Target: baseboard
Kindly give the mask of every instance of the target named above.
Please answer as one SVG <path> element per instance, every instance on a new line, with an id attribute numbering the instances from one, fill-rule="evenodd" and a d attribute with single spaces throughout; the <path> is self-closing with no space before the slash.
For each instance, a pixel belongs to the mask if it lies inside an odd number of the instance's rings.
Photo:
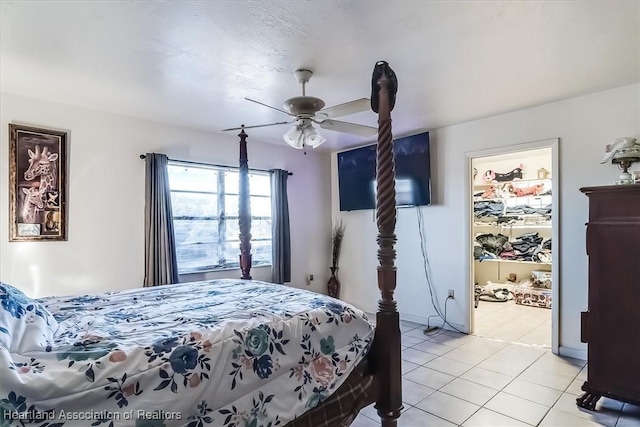
<path id="1" fill-rule="evenodd" d="M 559 355 L 578 359 L 583 360 L 587 360 L 587 353 L 586 349 L 578 349 L 560 346 L 559 349 Z"/>
<path id="2" fill-rule="evenodd" d="M 406 314 L 400 314 L 400 319 L 403 320 L 421 324 L 423 325 L 436 326 L 443 329 L 455 331 L 452 327 L 448 325 L 444 325 L 444 322 L 441 318 L 437 317 L 429 319 L 427 317 L 417 316 Z M 468 334 L 468 329 L 463 325 L 461 325 L 448 321 L 451 325 L 460 331 Z"/>
<path id="3" fill-rule="evenodd" d="M 435 326 L 444 329 L 454 331 L 448 324 L 443 326 L 444 322 L 441 318 L 433 318 L 429 319 L 426 317 L 412 315 L 400 313 L 400 320 L 408 321 L 424 325 Z M 460 331 L 467 334 L 469 333 L 465 326 L 450 322 L 448 322 Z M 364 310 L 370 319 L 375 319 L 376 317 L 375 312 Z"/>

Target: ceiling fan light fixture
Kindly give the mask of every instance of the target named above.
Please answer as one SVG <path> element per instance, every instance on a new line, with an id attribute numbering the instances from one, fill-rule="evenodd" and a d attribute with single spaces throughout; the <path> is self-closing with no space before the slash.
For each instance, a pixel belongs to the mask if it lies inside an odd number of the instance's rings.
<path id="1" fill-rule="evenodd" d="M 326 142 L 326 138 L 321 135 L 313 125 L 309 125 L 308 127 L 304 128 L 303 132 L 304 136 L 304 144 L 313 148 L 315 148 Z"/>
<path id="2" fill-rule="evenodd" d="M 304 136 L 301 126 L 294 126 L 287 132 L 283 136 L 283 138 L 286 143 L 292 147 L 298 149 L 303 149 L 303 140 Z"/>
<path id="3" fill-rule="evenodd" d="M 322 136 L 310 122 L 302 121 L 302 122 L 294 126 L 286 133 L 283 136 L 284 141 L 293 148 L 301 149 L 305 146 L 315 148 L 326 142 L 326 138 Z"/>

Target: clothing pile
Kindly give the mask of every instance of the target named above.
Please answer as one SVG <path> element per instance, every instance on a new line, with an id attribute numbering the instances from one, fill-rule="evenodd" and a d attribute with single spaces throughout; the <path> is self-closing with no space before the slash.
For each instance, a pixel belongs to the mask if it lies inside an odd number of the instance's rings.
<path id="1" fill-rule="evenodd" d="M 552 212 L 552 208 L 551 205 L 540 207 L 534 207 L 527 205 L 516 205 L 518 206 L 507 207 L 505 211 L 505 215 L 527 215 L 534 214 L 539 215 L 550 216 Z"/>
<path id="2" fill-rule="evenodd" d="M 552 259 L 551 256 L 551 239 L 545 240 L 536 232 L 522 234 L 513 241 L 509 241 L 508 237 L 499 233 L 495 235 L 488 233 L 476 236 L 474 244 L 474 259 L 482 260 L 489 259 L 498 259 L 541 262 L 542 263 L 550 263 Z"/>
<path id="3" fill-rule="evenodd" d="M 480 201 L 474 203 L 474 214 L 476 218 L 479 218 L 489 216 L 499 217 L 503 215 L 504 209 L 504 205 L 502 202 L 488 201 Z"/>
<path id="4" fill-rule="evenodd" d="M 504 219 L 507 221 L 512 219 L 520 215 L 538 215 L 543 219 L 548 221 L 552 214 L 552 205 L 540 206 L 532 206 L 523 204 L 514 206 L 505 206 L 504 202 L 497 200 L 481 200 L 474 202 L 474 212 L 475 218 L 492 217 L 496 218 L 499 220 Z"/>

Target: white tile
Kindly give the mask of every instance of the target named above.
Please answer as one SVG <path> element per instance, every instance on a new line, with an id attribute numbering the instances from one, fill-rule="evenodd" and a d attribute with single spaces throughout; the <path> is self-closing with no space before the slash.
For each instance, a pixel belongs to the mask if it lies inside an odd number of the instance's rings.
<path id="1" fill-rule="evenodd" d="M 427 426 L 434 427 L 456 427 L 455 424 L 450 423 L 450 422 L 431 414 L 423 411 L 417 408 L 411 408 L 402 413 L 398 421 L 398 427 L 423 427 Z"/>
<path id="2" fill-rule="evenodd" d="M 405 320 L 401 320 L 400 323 L 403 326 L 414 328 L 424 328 L 427 326 L 416 322 L 413 322 Z"/>
<path id="3" fill-rule="evenodd" d="M 506 386 L 502 391 L 543 405 L 549 407 L 553 406 L 563 393 L 561 391 L 529 382 L 517 378 Z"/>
<path id="4" fill-rule="evenodd" d="M 484 354 L 478 353 L 474 351 L 461 349 L 462 348 L 457 348 L 447 353 L 446 352 L 447 358 L 459 361 L 465 363 L 470 364 L 474 366 L 486 359 L 488 356 Z"/>
<path id="5" fill-rule="evenodd" d="M 640 406 L 631 404 L 626 402 L 623 406 L 622 410 L 622 414 L 629 415 L 640 417 Z"/>
<path id="6" fill-rule="evenodd" d="M 435 392 L 435 389 L 431 388 L 407 379 L 408 378 L 402 378 L 402 398 L 403 402 L 413 406 L 422 400 L 430 395 Z"/>
<path id="7" fill-rule="evenodd" d="M 416 407 L 458 425 L 462 424 L 467 419 L 480 408 L 479 406 L 444 393 L 436 392 L 417 404 Z"/>
<path id="8" fill-rule="evenodd" d="M 474 336 L 467 333 L 457 331 L 450 329 L 441 329 L 442 333 L 450 336 L 455 338 L 464 337 L 470 338 L 474 338 Z"/>
<path id="9" fill-rule="evenodd" d="M 374 407 L 375 404 L 371 404 L 366 407 L 361 409 L 359 414 L 367 417 L 373 420 L 379 421 L 379 417 L 375 408 Z"/>
<path id="10" fill-rule="evenodd" d="M 456 379 L 447 384 L 439 390 L 442 392 L 475 404 L 482 406 L 498 393 L 498 391 L 482 385 L 471 382 L 461 378 L 456 378 Z"/>
<path id="11" fill-rule="evenodd" d="M 452 381 L 456 377 L 423 367 L 419 367 L 403 376 L 405 378 L 418 383 L 437 390 Z"/>
<path id="12" fill-rule="evenodd" d="M 478 367 L 474 367 L 461 376 L 461 378 L 498 390 L 500 390 L 506 386 L 510 382 L 515 378 L 515 377 L 491 371 Z"/>
<path id="13" fill-rule="evenodd" d="M 517 377 L 526 381 L 563 391 L 570 385 L 574 378 L 569 376 L 560 375 L 537 369 L 533 368 L 529 368 Z"/>
<path id="14" fill-rule="evenodd" d="M 420 350 L 426 352 L 440 356 L 445 354 L 455 349 L 456 348 L 446 345 L 440 344 L 431 340 L 429 340 L 416 345 L 413 347 Z"/>
<path id="15" fill-rule="evenodd" d="M 606 398 L 602 398 L 597 402 L 595 411 L 586 410 L 586 409 L 578 407 L 576 401 L 576 396 L 568 393 L 563 393 L 563 394 L 553 408 L 565 412 L 574 416 L 589 420 L 612 427 L 615 426 L 623 405 L 621 402 Z"/>
<path id="16" fill-rule="evenodd" d="M 402 335 L 406 336 L 410 336 L 416 338 L 422 339 L 426 339 L 428 338 L 424 333 L 424 329 L 420 328 L 415 328 L 403 333 Z"/>
<path id="17" fill-rule="evenodd" d="M 403 376 L 406 374 L 419 367 L 420 365 L 404 360 L 402 360 L 401 363 L 401 372 Z"/>
<path id="18" fill-rule="evenodd" d="M 482 408 L 461 425 L 464 427 L 525 427 L 529 425 L 528 424 L 484 408 Z"/>
<path id="19" fill-rule="evenodd" d="M 579 373 L 576 378 L 577 379 L 581 379 L 579 380 L 586 381 L 587 379 L 588 369 L 588 365 L 585 365 Z"/>
<path id="20" fill-rule="evenodd" d="M 569 393 L 578 396 L 583 394 L 584 392 L 581 388 L 584 383 L 584 380 L 576 379 L 569 386 L 564 392 Z"/>
<path id="21" fill-rule="evenodd" d="M 616 425 L 616 427 L 636 427 L 640 426 L 640 407 L 626 403 L 623 408 L 620 416 Z"/>
<path id="22" fill-rule="evenodd" d="M 507 342 L 515 342 L 528 333 L 528 329 L 523 332 L 523 328 L 515 329 L 510 325 L 505 325 L 505 326 L 487 331 L 483 331 L 482 336 L 488 338 L 497 340 L 501 340 Z"/>
<path id="23" fill-rule="evenodd" d="M 403 360 L 420 365 L 422 365 L 436 358 L 437 356 L 433 354 L 424 352 L 413 348 L 409 348 L 402 351 L 401 355 Z"/>
<path id="24" fill-rule="evenodd" d="M 515 343 L 513 343 L 502 349 L 508 351 L 514 351 L 519 353 L 523 353 L 529 355 L 534 356 L 537 358 L 543 356 L 543 355 L 551 352 L 548 349 L 537 346 L 528 345 Z"/>
<path id="25" fill-rule="evenodd" d="M 508 345 L 508 343 L 498 341 L 494 341 L 487 339 L 478 339 L 466 343 L 458 347 L 460 349 L 468 350 L 483 354 L 484 355 L 489 356 L 494 354 Z"/>
<path id="26" fill-rule="evenodd" d="M 500 392 L 485 405 L 486 408 L 510 417 L 532 425 L 537 425 L 543 419 L 549 408 L 543 405 L 515 396 L 502 392 Z"/>
<path id="27" fill-rule="evenodd" d="M 380 423 L 379 421 L 377 422 L 365 416 L 366 415 L 359 414 L 354 420 L 350 426 L 351 427 L 380 427 Z"/>
<path id="28" fill-rule="evenodd" d="M 500 358 L 506 360 L 518 360 L 519 362 L 531 364 L 541 357 L 545 353 L 543 350 L 531 348 L 524 346 L 514 345 L 512 344 L 502 349 L 496 353 L 493 357 Z"/>
<path id="29" fill-rule="evenodd" d="M 552 408 L 547 414 L 539 425 L 539 427 L 601 427 L 603 424 L 598 423 L 557 410 Z"/>
<path id="30" fill-rule="evenodd" d="M 640 416 L 638 417 L 634 417 L 622 414 L 619 418 L 617 422 L 616 427 L 636 427 L 640 426 Z"/>
<path id="31" fill-rule="evenodd" d="M 550 348 L 552 339 L 551 326 L 549 325 L 543 325 L 536 328 L 516 340 L 517 343 L 531 344 L 543 346 Z"/>
<path id="32" fill-rule="evenodd" d="M 578 366 L 562 358 L 552 354 L 551 356 L 544 355 L 537 360 L 532 364 L 533 368 L 562 375 L 575 377 L 579 373 L 582 368 L 582 365 Z"/>
<path id="33" fill-rule="evenodd" d="M 514 359 L 504 359 L 496 354 L 482 361 L 478 366 L 482 368 L 512 376 L 517 376 L 530 366 L 531 362 L 526 360 Z"/>
<path id="34" fill-rule="evenodd" d="M 545 360 L 560 361 L 577 366 L 581 368 L 585 366 L 587 362 L 584 359 L 574 358 L 562 355 L 558 355 L 551 352 L 546 352 L 539 360 Z"/>
<path id="35" fill-rule="evenodd" d="M 408 347 L 411 347 L 415 345 L 426 341 L 425 340 L 424 338 L 417 338 L 415 337 L 402 334 L 401 337 L 401 345 Z"/>
<path id="36" fill-rule="evenodd" d="M 429 332 L 425 332 L 425 334 L 424 334 L 428 339 L 432 339 L 438 336 L 443 335 L 447 332 L 445 330 L 440 328 L 435 328 L 437 329 L 430 329 Z"/>
<path id="37" fill-rule="evenodd" d="M 457 334 L 453 335 L 448 332 L 446 332 L 431 338 L 431 341 L 441 344 L 447 345 L 453 347 L 457 347 L 464 344 L 477 339 L 475 336 L 471 335 Z"/>
<path id="38" fill-rule="evenodd" d="M 403 334 L 412 330 L 416 328 L 414 327 L 406 326 L 401 324 L 400 326 L 400 330 Z"/>
<path id="39" fill-rule="evenodd" d="M 446 354 L 445 356 L 439 357 L 425 364 L 424 366 L 429 368 L 455 376 L 459 376 L 473 367 L 472 365 L 450 359 L 446 358 Z"/>

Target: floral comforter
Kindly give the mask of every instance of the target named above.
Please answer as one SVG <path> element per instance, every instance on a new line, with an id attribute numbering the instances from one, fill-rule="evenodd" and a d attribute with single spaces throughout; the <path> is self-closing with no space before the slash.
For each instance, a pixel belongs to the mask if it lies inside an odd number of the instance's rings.
<path id="1" fill-rule="evenodd" d="M 337 389 L 367 352 L 373 337 L 373 328 L 364 313 L 343 302 L 311 292 L 262 282 L 224 279 L 75 297 L 53 297 L 36 300 L 58 321 L 52 342 L 40 350 L 15 353 L 0 344 L 0 425 L 75 426 L 201 426 L 250 427 L 283 425 L 321 402 Z"/>

